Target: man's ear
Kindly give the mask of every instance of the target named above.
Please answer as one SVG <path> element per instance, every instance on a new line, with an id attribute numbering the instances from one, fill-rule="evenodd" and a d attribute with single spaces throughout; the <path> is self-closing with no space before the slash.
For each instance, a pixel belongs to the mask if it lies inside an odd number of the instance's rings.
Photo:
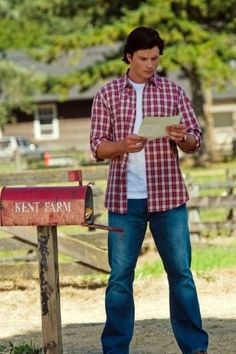
<path id="1" fill-rule="evenodd" d="M 127 59 L 127 60 L 130 64 L 132 60 L 132 58 L 131 54 L 127 53 L 126 55 Z"/>

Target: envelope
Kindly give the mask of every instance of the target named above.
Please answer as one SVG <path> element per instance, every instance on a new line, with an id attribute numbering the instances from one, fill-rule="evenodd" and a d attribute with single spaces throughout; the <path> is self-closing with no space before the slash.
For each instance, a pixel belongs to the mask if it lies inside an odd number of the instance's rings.
<path id="1" fill-rule="evenodd" d="M 175 115 L 177 116 L 172 116 L 160 117 L 156 116 L 148 117 L 144 117 L 142 123 L 138 132 L 138 135 L 143 136 L 150 140 L 162 137 L 167 136 L 166 129 L 167 126 L 172 125 L 179 124 L 181 119 L 181 115 Z"/>

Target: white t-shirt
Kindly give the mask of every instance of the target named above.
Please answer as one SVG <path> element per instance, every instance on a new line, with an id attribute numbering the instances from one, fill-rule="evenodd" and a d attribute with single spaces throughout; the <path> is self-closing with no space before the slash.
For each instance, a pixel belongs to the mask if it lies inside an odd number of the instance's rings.
<path id="1" fill-rule="evenodd" d="M 129 154 L 127 170 L 127 199 L 140 199 L 147 198 L 147 191 L 146 174 L 145 153 L 144 149 L 139 152 L 135 153 L 131 153 Z M 142 107 L 142 100 L 143 90 L 146 83 L 136 83 L 130 80 L 130 81 L 134 88 L 136 92 L 136 115 L 134 128 L 133 133 L 137 134 L 141 124 L 143 118 Z"/>

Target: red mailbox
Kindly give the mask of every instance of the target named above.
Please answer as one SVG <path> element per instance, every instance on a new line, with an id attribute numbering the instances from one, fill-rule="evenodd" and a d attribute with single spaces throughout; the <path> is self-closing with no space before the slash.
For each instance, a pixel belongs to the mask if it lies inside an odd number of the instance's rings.
<path id="1" fill-rule="evenodd" d="M 3 187 L 0 190 L 0 226 L 46 226 L 69 225 L 82 225 L 100 229 L 111 230 L 122 232 L 122 229 L 115 227 L 109 227 L 104 225 L 94 224 L 94 217 L 93 194 L 92 188 L 88 185 L 82 185 L 82 173 L 79 169 L 78 171 L 69 171 L 68 174 L 69 181 L 79 181 L 79 186 L 47 187 Z"/>
<path id="2" fill-rule="evenodd" d="M 1 202 L 1 226 L 36 226 L 45 225 L 70 225 L 93 224 L 94 219 L 93 204 L 93 196 L 91 187 L 87 185 L 85 186 L 46 187 L 2 187 L 0 198 Z"/>

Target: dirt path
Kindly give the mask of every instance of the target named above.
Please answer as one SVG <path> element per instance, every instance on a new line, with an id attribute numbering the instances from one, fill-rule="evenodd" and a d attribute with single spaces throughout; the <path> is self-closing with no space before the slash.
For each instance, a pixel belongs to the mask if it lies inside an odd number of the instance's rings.
<path id="1" fill-rule="evenodd" d="M 79 280 L 74 278 L 68 287 L 68 280 L 63 280 L 61 286 L 61 306 L 63 333 L 64 354 L 101 354 L 100 335 L 105 317 L 104 310 L 104 287 L 98 287 L 94 289 L 81 288 Z M 170 326 L 168 310 L 168 291 L 165 277 L 156 279 L 136 280 L 135 285 L 136 313 L 136 323 L 135 332 L 131 348 L 131 354 L 176 354 L 180 353 L 175 343 Z M 207 279 L 195 278 L 198 290 L 200 303 L 205 327 L 208 331 L 210 336 L 209 354 L 236 354 L 236 270 L 231 270 L 211 273 Z M 1 344 L 9 340 L 14 343 L 31 342 L 41 344 L 41 318 L 38 283 L 34 281 L 26 281 L 22 283 L 0 282 L 0 332 Z"/>

